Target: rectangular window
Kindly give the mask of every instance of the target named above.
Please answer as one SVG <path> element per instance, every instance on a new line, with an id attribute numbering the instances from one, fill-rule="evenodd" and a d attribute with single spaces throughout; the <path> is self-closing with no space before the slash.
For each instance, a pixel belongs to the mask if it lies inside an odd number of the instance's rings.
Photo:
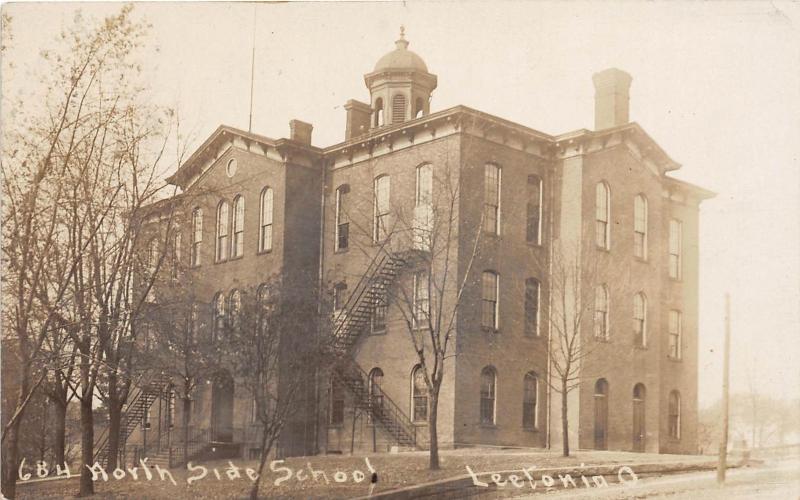
<path id="1" fill-rule="evenodd" d="M 386 329 L 386 322 L 388 307 L 388 300 L 385 288 L 376 286 L 373 289 L 374 297 L 374 301 L 372 317 L 372 333 L 383 333 Z"/>
<path id="2" fill-rule="evenodd" d="M 601 248 L 606 250 L 610 249 L 610 236 L 609 232 L 610 208 L 610 194 L 608 186 L 603 182 L 596 184 L 596 199 L 595 203 L 596 213 L 596 245 Z"/>
<path id="3" fill-rule="evenodd" d="M 675 219 L 671 219 L 669 225 L 669 277 L 675 279 L 681 279 L 681 267 L 682 227 L 682 223 Z"/>
<path id="4" fill-rule="evenodd" d="M 171 279 L 176 282 L 179 276 L 181 255 L 181 233 L 176 233 L 173 238 L 172 252 Z"/>
<path id="5" fill-rule="evenodd" d="M 528 192 L 527 215 L 526 240 L 528 243 L 541 244 L 542 194 L 542 181 L 538 176 L 532 175 L 528 177 Z"/>
<path id="6" fill-rule="evenodd" d="M 499 277 L 495 272 L 487 271 L 482 274 L 482 326 L 489 329 L 498 330 L 498 306 L 499 284 Z"/>
<path id="7" fill-rule="evenodd" d="M 680 359 L 681 357 L 682 315 L 680 311 L 674 310 L 670 310 L 668 324 L 669 332 L 669 357 L 676 359 Z"/>
<path id="8" fill-rule="evenodd" d="M 374 217 L 373 240 L 376 242 L 381 242 L 385 240 L 389 233 L 390 201 L 390 177 L 386 175 L 375 178 L 374 185 Z"/>
<path id="9" fill-rule="evenodd" d="M 341 426 L 344 422 L 344 406 L 345 402 L 344 397 L 344 391 L 342 385 L 338 381 L 334 381 L 331 387 L 331 395 L 330 418 L 329 423 L 333 426 Z"/>
<path id="10" fill-rule="evenodd" d="M 493 164 L 485 164 L 484 194 L 484 229 L 487 234 L 500 235 L 500 217 L 501 195 L 501 169 L 497 166 Z"/>
<path id="11" fill-rule="evenodd" d="M 413 324 L 414 328 L 426 328 L 429 326 L 430 304 L 429 285 L 429 281 L 427 272 L 417 272 L 414 276 L 413 315 Z"/>
<path id="12" fill-rule="evenodd" d="M 647 259 L 647 204 L 646 200 L 642 195 L 638 195 L 634 201 L 634 255 L 639 258 L 643 259 Z"/>
<path id="13" fill-rule="evenodd" d="M 540 287 L 539 282 L 535 279 L 531 278 L 526 280 L 525 295 L 525 334 L 529 336 L 539 336 L 539 316 L 540 294 Z"/>
<path id="14" fill-rule="evenodd" d="M 349 219 L 348 210 L 349 186 L 345 185 L 338 188 L 336 192 L 336 234 L 335 241 L 336 245 L 335 250 L 337 251 L 349 248 Z"/>

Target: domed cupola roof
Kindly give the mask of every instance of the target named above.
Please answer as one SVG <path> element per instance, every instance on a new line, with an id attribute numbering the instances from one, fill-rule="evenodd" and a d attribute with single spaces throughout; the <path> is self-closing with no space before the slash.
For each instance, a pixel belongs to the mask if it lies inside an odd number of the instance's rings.
<path id="1" fill-rule="evenodd" d="M 422 58 L 414 52 L 407 49 L 409 42 L 405 39 L 403 26 L 401 28 L 400 37 L 395 43 L 397 48 L 381 57 L 375 65 L 374 72 L 378 72 L 392 70 L 414 70 L 428 73 L 428 68 Z"/>

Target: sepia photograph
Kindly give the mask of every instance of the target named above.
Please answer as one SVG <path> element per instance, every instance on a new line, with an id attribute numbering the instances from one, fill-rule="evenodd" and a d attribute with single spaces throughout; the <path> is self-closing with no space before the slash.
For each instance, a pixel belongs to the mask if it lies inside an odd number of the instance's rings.
<path id="1" fill-rule="evenodd" d="M 536 499 L 800 499 L 800 1 L 352 1 L 2 2 L 0 37 L 0 226 L 0 397 L 2 499 Z"/>

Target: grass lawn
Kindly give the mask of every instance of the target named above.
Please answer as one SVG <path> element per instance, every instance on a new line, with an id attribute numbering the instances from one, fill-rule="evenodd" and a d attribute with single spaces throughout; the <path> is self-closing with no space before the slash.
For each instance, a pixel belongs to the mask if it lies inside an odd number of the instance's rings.
<path id="1" fill-rule="evenodd" d="M 670 455 L 640 454 L 617 452 L 579 451 L 571 457 L 565 458 L 545 450 L 506 450 L 477 448 L 441 451 L 441 471 L 428 471 L 428 452 L 343 456 L 335 455 L 291 458 L 275 466 L 275 471 L 270 471 L 267 463 L 260 491 L 263 498 L 351 498 L 369 494 L 370 475 L 365 458 L 377 472 L 379 480 L 374 492 L 384 491 L 466 474 L 466 465 L 476 472 L 507 471 L 535 465 L 538 469 L 552 467 L 606 464 L 628 464 L 662 462 L 689 462 L 707 460 L 707 458 Z M 234 465 L 240 468 L 241 478 L 230 480 L 227 474 L 229 467 L 227 460 L 201 464 L 208 470 L 205 477 L 187 484 L 187 478 L 198 476 L 203 472 L 198 469 L 189 471 L 184 468 L 170 470 L 177 484 L 159 478 L 155 471 L 152 479 L 147 481 L 140 468 L 138 481 L 128 475 L 119 481 L 110 476 L 107 482 L 101 480 L 95 481 L 96 498 L 121 499 L 237 499 L 248 495 L 252 482 L 246 474 L 246 468 L 257 468 L 257 461 L 233 460 Z M 78 481 L 74 479 L 17 486 L 18 497 L 22 499 L 51 499 L 72 497 L 77 493 Z M 361 471 L 365 477 L 361 482 L 354 481 L 353 471 Z M 281 478 L 289 477 L 289 470 L 279 467 L 288 467 L 293 475 L 288 479 L 280 482 Z M 336 483 L 335 474 L 340 480 L 346 476 L 346 481 Z M 310 468 L 318 472 L 314 480 Z M 356 472 L 356 479 L 362 478 Z"/>

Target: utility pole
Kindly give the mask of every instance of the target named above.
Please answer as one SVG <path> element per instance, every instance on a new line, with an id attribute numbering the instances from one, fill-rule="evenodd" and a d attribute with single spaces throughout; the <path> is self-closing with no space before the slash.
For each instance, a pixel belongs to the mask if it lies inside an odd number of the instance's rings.
<path id="1" fill-rule="evenodd" d="M 729 387 L 730 353 L 730 296 L 728 292 L 725 295 L 725 329 L 724 352 L 723 377 L 723 397 L 722 401 L 723 423 L 723 427 L 719 447 L 719 457 L 717 471 L 717 481 L 720 486 L 725 483 L 729 424 Z"/>

